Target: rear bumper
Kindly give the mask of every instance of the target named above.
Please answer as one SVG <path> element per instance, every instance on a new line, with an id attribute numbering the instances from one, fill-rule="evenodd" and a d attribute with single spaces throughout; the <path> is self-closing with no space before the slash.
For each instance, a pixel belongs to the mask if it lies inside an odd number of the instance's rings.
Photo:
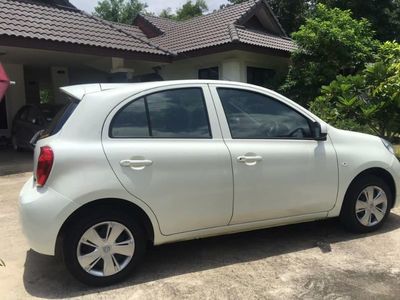
<path id="1" fill-rule="evenodd" d="M 20 193 L 19 209 L 20 213 L 20 219 L 24 233 L 27 238 L 32 249 L 40 253 L 48 255 L 54 255 L 57 237 L 62 225 L 65 221 L 77 208 L 75 203 L 48 187 L 37 188 L 33 181 L 33 178 L 30 178 L 23 187 Z"/>

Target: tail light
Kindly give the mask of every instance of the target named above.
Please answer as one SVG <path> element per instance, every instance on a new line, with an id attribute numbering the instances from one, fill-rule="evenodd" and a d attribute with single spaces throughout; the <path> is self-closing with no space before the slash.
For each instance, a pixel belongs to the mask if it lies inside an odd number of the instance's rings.
<path id="1" fill-rule="evenodd" d="M 36 182 L 38 186 L 43 186 L 46 182 L 48 178 L 51 171 L 54 159 L 54 156 L 52 148 L 48 146 L 45 146 L 40 148 L 40 153 L 38 159 L 36 174 Z"/>

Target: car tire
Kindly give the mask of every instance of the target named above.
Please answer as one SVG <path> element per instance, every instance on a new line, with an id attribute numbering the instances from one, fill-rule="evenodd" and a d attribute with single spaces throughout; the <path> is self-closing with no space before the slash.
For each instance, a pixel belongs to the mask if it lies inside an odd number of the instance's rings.
<path id="1" fill-rule="evenodd" d="M 143 226 L 134 219 L 134 216 L 122 211 L 115 210 L 115 208 L 104 208 L 82 216 L 74 220 L 73 224 L 69 226 L 64 234 L 63 245 L 63 256 L 65 265 L 71 274 L 78 280 L 85 284 L 92 286 L 107 286 L 121 281 L 130 275 L 139 262 L 141 261 L 145 253 L 147 240 Z M 117 246 L 116 244 L 123 242 L 124 244 L 118 246 L 120 250 L 124 247 L 124 256 L 114 252 Z M 94 260 L 88 267 L 88 272 L 82 267 L 87 265 L 89 261 L 98 256 L 97 263 Z M 125 229 L 117 237 L 113 230 L 117 231 L 121 230 L 121 225 Z M 132 250 L 132 244 L 134 250 L 130 258 L 125 252 Z M 98 237 L 93 238 L 93 230 L 97 231 Z M 134 238 L 132 243 L 124 242 L 130 238 Z M 87 254 L 94 255 L 87 261 Z M 115 243 L 112 242 L 112 236 L 116 236 Z M 102 241 L 92 242 L 100 237 Z M 100 244 L 95 247 L 94 244 Z"/>
<path id="2" fill-rule="evenodd" d="M 21 151 L 21 149 L 18 145 L 17 139 L 15 135 L 11 137 L 13 138 L 11 140 L 12 144 L 12 147 L 14 151 Z"/>
<path id="3" fill-rule="evenodd" d="M 352 183 L 347 192 L 342 207 L 340 215 L 340 219 L 345 228 L 349 231 L 355 233 L 365 233 L 375 231 L 383 225 L 387 218 L 392 207 L 393 200 L 393 196 L 387 183 L 380 178 L 373 175 L 367 175 L 356 179 L 353 183 Z"/>

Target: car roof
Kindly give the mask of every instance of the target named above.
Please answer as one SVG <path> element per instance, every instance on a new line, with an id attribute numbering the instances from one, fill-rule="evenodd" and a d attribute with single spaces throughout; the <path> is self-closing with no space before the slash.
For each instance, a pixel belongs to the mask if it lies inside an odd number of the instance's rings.
<path id="1" fill-rule="evenodd" d="M 245 83 L 232 81 L 214 80 L 172 80 L 170 81 L 158 81 L 152 82 L 130 83 L 100 83 L 88 84 L 76 85 L 61 87 L 60 90 L 66 94 L 76 99 L 80 100 L 87 94 L 100 92 L 108 90 L 119 89 L 123 88 L 128 90 L 129 88 L 133 91 L 137 91 L 149 89 L 159 87 L 181 84 L 229 84 L 237 86 L 249 86 L 247 87 L 255 86 Z"/>

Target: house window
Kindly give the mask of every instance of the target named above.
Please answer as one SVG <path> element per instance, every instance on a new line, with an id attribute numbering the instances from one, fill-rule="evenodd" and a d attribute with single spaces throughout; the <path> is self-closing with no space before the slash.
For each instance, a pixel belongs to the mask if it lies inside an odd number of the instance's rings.
<path id="1" fill-rule="evenodd" d="M 267 87 L 271 87 L 276 71 L 271 69 L 261 68 L 251 67 L 247 67 L 247 81 L 248 83 L 260 86 Z"/>
<path id="2" fill-rule="evenodd" d="M 219 78 L 219 68 L 217 67 L 213 67 L 209 68 L 199 69 L 198 74 L 198 78 L 201 79 L 207 79 L 218 80 Z"/>

